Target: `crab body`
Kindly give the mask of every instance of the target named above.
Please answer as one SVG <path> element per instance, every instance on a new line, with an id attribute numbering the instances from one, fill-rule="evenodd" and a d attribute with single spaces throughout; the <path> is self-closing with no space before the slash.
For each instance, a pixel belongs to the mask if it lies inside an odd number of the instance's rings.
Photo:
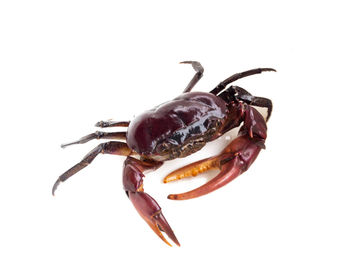
<path id="1" fill-rule="evenodd" d="M 183 94 L 171 101 L 162 104 L 153 109 L 145 112 L 138 116 L 130 124 L 126 136 L 127 145 L 133 150 L 143 157 L 159 161 L 163 161 L 181 157 L 185 157 L 199 150 L 209 141 L 215 139 L 218 135 L 227 117 L 228 111 L 225 101 L 213 94 L 201 92 L 189 92 Z"/>
<path id="2" fill-rule="evenodd" d="M 266 98 L 253 96 L 243 88 L 236 86 L 226 87 L 231 83 L 244 77 L 267 71 L 275 71 L 270 68 L 264 68 L 254 69 L 232 75 L 220 83 L 208 93 L 204 92 L 189 92 L 202 76 L 204 70 L 200 63 L 195 61 L 185 61 L 184 63 L 191 64 L 196 73 L 181 95 L 171 100 L 143 113 L 130 122 L 126 121 L 119 122 L 109 121 L 98 122 L 96 126 L 104 128 L 109 127 L 128 127 L 126 131 L 118 132 L 106 132 L 98 131 L 83 137 L 77 141 L 62 145 L 64 147 L 73 144 L 82 144 L 94 139 L 120 139 L 126 142 L 112 141 L 99 144 L 78 163 L 61 175 L 53 186 L 52 193 L 54 194 L 59 184 L 63 182 L 87 166 L 100 154 L 109 154 L 126 156 L 122 175 L 123 187 L 128 197 L 138 212 L 151 228 L 166 244 L 170 245 L 161 232 L 165 232 L 175 244 L 180 245 L 174 233 L 165 218 L 158 203 L 148 194 L 144 192 L 143 179 L 145 170 L 154 170 L 160 167 L 164 161 L 187 156 L 201 149 L 206 143 L 215 139 L 233 128 L 240 126 L 238 136 L 222 151 L 218 155 L 192 163 L 172 172 L 164 178 L 164 183 L 196 175 L 213 168 L 221 169 L 219 174 L 205 184 L 193 190 L 180 194 L 172 194 L 167 197 L 173 200 L 185 200 L 205 195 L 225 185 L 247 170 L 257 157 L 264 145 L 267 134 L 267 128 L 266 123 L 272 112 L 272 102 Z M 267 115 L 266 119 L 253 107 L 255 106 L 267 108 Z"/>

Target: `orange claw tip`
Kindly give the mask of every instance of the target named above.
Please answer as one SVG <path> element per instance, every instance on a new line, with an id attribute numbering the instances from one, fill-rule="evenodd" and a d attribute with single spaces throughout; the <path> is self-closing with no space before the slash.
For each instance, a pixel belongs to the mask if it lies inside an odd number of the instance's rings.
<path id="1" fill-rule="evenodd" d="M 167 198 L 171 200 L 186 200 L 197 197 L 198 196 L 193 196 L 185 193 L 183 194 L 172 194 L 168 195 L 168 197 Z"/>
<path id="2" fill-rule="evenodd" d="M 173 200 L 182 200 L 178 198 L 178 195 L 174 194 L 170 194 L 170 196 L 169 194 L 167 198 Z"/>
<path id="3" fill-rule="evenodd" d="M 163 179 L 163 183 L 168 183 L 173 181 L 178 180 L 182 178 L 181 176 L 173 175 L 169 175 Z"/>

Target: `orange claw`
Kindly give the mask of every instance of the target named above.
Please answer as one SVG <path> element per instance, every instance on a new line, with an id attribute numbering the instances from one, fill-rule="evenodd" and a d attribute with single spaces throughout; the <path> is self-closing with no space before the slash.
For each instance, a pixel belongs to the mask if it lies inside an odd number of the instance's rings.
<path id="1" fill-rule="evenodd" d="M 193 176 L 197 176 L 198 174 L 209 170 L 215 168 L 219 168 L 220 157 L 213 157 L 202 160 L 201 160 L 185 166 L 172 172 L 165 177 L 163 181 L 165 183 Z"/>
<path id="2" fill-rule="evenodd" d="M 248 135 L 242 135 L 234 140 L 217 156 L 198 161 L 181 168 L 169 174 L 164 180 L 165 183 L 176 180 L 196 175 L 214 168 L 220 168 L 220 173 L 215 177 L 205 184 L 193 190 L 180 194 L 172 194 L 168 196 L 169 199 L 176 200 L 183 200 L 198 197 L 209 193 L 225 185 L 231 181 L 249 168 L 249 167 L 254 161 L 263 147 L 264 149 L 264 140 L 260 138 L 252 138 Z"/>

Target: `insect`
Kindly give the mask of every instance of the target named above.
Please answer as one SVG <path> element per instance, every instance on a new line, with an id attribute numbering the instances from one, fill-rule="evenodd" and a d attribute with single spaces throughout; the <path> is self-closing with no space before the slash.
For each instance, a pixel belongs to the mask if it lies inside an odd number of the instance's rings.
<path id="1" fill-rule="evenodd" d="M 110 127 L 127 127 L 127 131 L 113 132 L 97 131 L 81 138 L 77 141 L 61 145 L 65 147 L 74 144 L 82 144 L 94 139 L 114 139 L 123 141 L 111 141 L 100 144 L 91 151 L 78 163 L 61 175 L 53 186 L 52 193 L 54 195 L 58 185 L 90 164 L 99 153 L 126 156 L 122 175 L 124 190 L 138 212 L 151 228 L 166 244 L 171 245 L 161 232 L 165 232 L 176 245 L 181 246 L 164 216 L 158 203 L 148 194 L 144 190 L 143 183 L 144 171 L 157 169 L 167 160 L 185 157 L 201 149 L 208 142 L 214 140 L 233 128 L 240 126 L 238 136 L 225 148 L 218 155 L 192 163 L 172 172 L 164 178 L 164 183 L 193 176 L 214 168 L 220 169 L 219 174 L 204 185 L 185 193 L 168 195 L 168 198 L 174 200 L 183 200 L 198 197 L 209 193 L 225 185 L 247 170 L 254 161 L 261 150 L 265 148 L 264 144 L 267 136 L 267 128 L 266 124 L 272 112 L 272 101 L 266 98 L 254 96 L 241 87 L 229 85 L 238 79 L 268 71 L 276 71 L 271 68 L 258 68 L 235 74 L 221 82 L 211 92 L 190 92 L 203 75 L 204 69 L 198 61 L 184 61 L 185 64 L 191 64 L 196 73 L 181 95 L 172 100 L 162 104 L 137 116 L 133 121 L 100 121 L 95 126 L 103 128 Z M 253 106 L 268 108 L 266 120 Z"/>

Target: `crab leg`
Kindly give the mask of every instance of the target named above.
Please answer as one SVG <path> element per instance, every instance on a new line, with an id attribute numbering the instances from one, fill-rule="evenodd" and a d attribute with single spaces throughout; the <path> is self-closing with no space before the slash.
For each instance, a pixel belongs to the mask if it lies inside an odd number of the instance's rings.
<path id="1" fill-rule="evenodd" d="M 201 78 L 203 75 L 204 69 L 200 63 L 196 61 L 182 61 L 184 62 L 180 62 L 180 64 L 191 64 L 193 68 L 196 72 L 196 73 L 183 92 L 183 93 L 190 92 L 192 89 L 197 83 Z"/>
<path id="2" fill-rule="evenodd" d="M 100 121 L 95 124 L 95 127 L 105 128 L 110 127 L 128 127 L 130 123 L 130 121 L 121 121 L 117 122 L 113 121 Z"/>
<path id="3" fill-rule="evenodd" d="M 238 86 L 231 86 L 227 89 L 218 95 L 218 96 L 225 100 L 227 102 L 240 100 L 250 105 L 266 108 L 267 108 L 267 116 L 266 121 L 268 121 L 271 115 L 273 107 L 272 102 L 271 100 L 263 97 L 259 97 L 251 95 L 249 92 L 242 88 Z"/>
<path id="4" fill-rule="evenodd" d="M 209 193 L 225 185 L 247 170 L 255 160 L 262 149 L 265 148 L 264 144 L 266 137 L 266 124 L 262 116 L 253 108 L 247 105 L 244 115 L 244 125 L 240 128 L 239 136 L 228 145 L 219 155 L 195 162 L 179 169 L 174 171 L 164 178 L 164 183 L 196 175 L 214 168 L 220 169 L 220 173 L 215 177 L 205 184 L 195 189 L 185 193 L 179 194 L 172 194 L 168 196 L 169 199 L 178 200 L 183 200 L 198 197 Z"/>
<path id="5" fill-rule="evenodd" d="M 249 76 L 262 73 L 263 72 L 269 71 L 273 71 L 275 72 L 277 70 L 270 68 L 256 68 L 258 69 L 253 69 L 239 73 L 237 73 L 233 75 L 221 82 L 212 90 L 209 92 L 211 93 L 215 95 L 216 95 L 222 91 L 227 85 L 239 79 Z"/>
<path id="6" fill-rule="evenodd" d="M 102 143 L 97 146 L 86 155 L 83 159 L 61 175 L 59 177 L 55 183 L 52 189 L 52 195 L 54 195 L 56 190 L 59 185 L 60 184 L 81 170 L 86 167 L 100 154 L 105 154 L 122 155 L 127 156 L 133 154 L 133 151 L 128 147 L 126 143 L 114 141 L 109 141 L 111 142 Z"/>
<path id="7" fill-rule="evenodd" d="M 97 131 L 93 133 L 92 133 L 81 138 L 79 140 L 67 143 L 61 145 L 62 148 L 75 144 L 83 144 L 94 139 L 113 139 L 126 140 L 126 132 L 107 132 Z"/>
<path id="8" fill-rule="evenodd" d="M 163 215 L 160 207 L 158 204 L 151 196 L 144 192 L 143 185 L 143 180 L 144 176 L 143 171 L 151 169 L 155 169 L 161 166 L 163 162 L 149 162 L 141 161 L 131 157 L 127 157 L 124 163 L 123 180 L 124 189 L 127 195 L 140 215 L 146 222 L 150 227 L 167 245 L 172 246 L 165 238 L 161 232 L 165 232 L 170 239 L 177 245 L 180 246 L 180 245 L 175 235 L 170 226 Z"/>

